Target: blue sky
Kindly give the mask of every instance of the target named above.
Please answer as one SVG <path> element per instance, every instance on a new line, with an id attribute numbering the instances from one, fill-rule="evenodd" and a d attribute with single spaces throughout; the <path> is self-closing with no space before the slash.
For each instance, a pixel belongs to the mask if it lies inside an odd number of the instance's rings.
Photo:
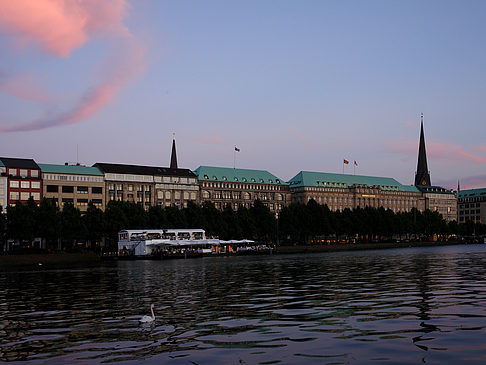
<path id="1" fill-rule="evenodd" d="M 486 3 L 482 1 L 288 1 L 278 0 L 254 1 L 110 0 L 104 6 L 124 7 L 118 18 L 104 17 L 100 9 L 83 8 L 96 22 L 72 32 L 74 41 L 54 49 L 37 30 L 26 35 L 26 26 L 0 17 L 0 46 L 8 51 L 0 55 L 0 144 L 1 156 L 30 157 L 41 163 L 75 162 L 78 149 L 80 163 L 111 162 L 167 166 L 169 162 L 172 133 L 176 133 L 180 166 L 194 169 L 200 165 L 233 166 L 233 145 L 242 149 L 237 155 L 237 167 L 269 170 L 283 179 L 290 179 L 300 170 L 342 172 L 342 158 L 358 162 L 357 174 L 393 177 L 405 184 L 412 184 L 416 166 L 420 120 L 423 112 L 430 171 L 433 183 L 454 187 L 461 178 L 462 187 L 484 187 L 486 183 L 485 101 L 486 93 Z M 17 79 L 39 91 L 35 95 L 14 93 L 8 82 Z M 85 31 L 86 39 L 79 40 L 78 30 Z M 29 2 L 25 1 L 23 12 L 29 12 Z M 353 167 L 347 167 L 345 173 L 353 173 Z M 66 14 L 69 23 L 77 21 Z M 25 33 L 19 41 L 19 28 Z"/>

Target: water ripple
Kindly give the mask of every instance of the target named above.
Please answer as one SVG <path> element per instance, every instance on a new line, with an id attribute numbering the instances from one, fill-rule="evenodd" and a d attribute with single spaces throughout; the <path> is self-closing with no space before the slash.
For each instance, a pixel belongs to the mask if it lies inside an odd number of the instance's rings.
<path id="1" fill-rule="evenodd" d="M 45 269 L 37 271 L 0 271 L 0 362 L 28 361 L 34 363 L 78 363 L 135 362 L 187 364 L 273 364 L 374 364 L 382 362 L 397 364 L 423 363 L 434 364 L 485 363 L 486 346 L 482 341 L 486 326 L 486 251 L 484 245 L 447 247 L 246 258 L 211 258 L 194 260 L 108 263 L 93 268 Z M 151 303 L 155 303 L 156 323 L 141 325 L 138 319 L 148 312 Z"/>

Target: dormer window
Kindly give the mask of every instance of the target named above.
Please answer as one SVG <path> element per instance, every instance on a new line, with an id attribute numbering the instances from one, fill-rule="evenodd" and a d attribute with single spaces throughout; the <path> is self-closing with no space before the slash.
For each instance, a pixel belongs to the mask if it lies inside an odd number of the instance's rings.
<path id="1" fill-rule="evenodd" d="M 225 180 L 226 182 L 227 178 L 226 176 L 225 176 L 223 176 L 223 180 Z"/>
<path id="2" fill-rule="evenodd" d="M 209 179 L 209 176 L 208 175 L 204 175 L 205 180 L 206 179 Z"/>
<path id="3" fill-rule="evenodd" d="M 214 179 L 212 180 L 217 180 L 217 177 L 215 176 L 211 177 Z"/>
<path id="4" fill-rule="evenodd" d="M 251 178 L 251 182 L 256 182 L 255 178 Z"/>
<path id="5" fill-rule="evenodd" d="M 247 180 L 244 176 L 242 179 L 243 182 L 247 182 Z"/>
<path id="6" fill-rule="evenodd" d="M 238 178 L 236 177 L 235 176 L 234 181 L 238 181 Z"/>

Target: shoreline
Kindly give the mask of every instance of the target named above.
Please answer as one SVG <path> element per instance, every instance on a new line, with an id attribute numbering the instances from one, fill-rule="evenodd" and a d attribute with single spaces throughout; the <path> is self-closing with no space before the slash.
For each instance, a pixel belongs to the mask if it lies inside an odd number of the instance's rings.
<path id="1" fill-rule="evenodd" d="M 467 244 L 467 242 L 452 241 L 450 242 L 416 242 L 396 243 L 392 242 L 384 243 L 369 243 L 347 244 L 311 245 L 306 245 L 278 246 L 275 250 L 274 254 L 280 255 L 314 253 L 367 250 L 382 249 L 412 248 L 414 247 L 430 247 L 460 245 Z M 87 253 L 62 253 L 40 254 L 1 255 L 0 256 L 0 269 L 7 267 L 36 267 L 51 266 L 74 265 L 98 264 L 103 260 L 100 256 L 93 252 Z"/>
<path id="2" fill-rule="evenodd" d="M 97 263 L 101 261 L 99 255 L 93 252 L 94 253 L 61 253 L 39 254 L 0 255 L 0 268 L 8 267 L 23 266 L 21 267 L 30 266 L 42 267 L 45 265 L 53 266 L 54 265 L 69 265 L 82 264 Z"/>
<path id="3" fill-rule="evenodd" d="M 288 254 L 311 253 L 333 252 L 344 251 L 358 251 L 362 250 L 385 249 L 407 248 L 420 247 L 449 246 L 467 244 L 467 242 L 452 241 L 448 242 L 403 242 L 395 243 L 397 242 L 377 243 L 331 244 L 321 245 L 305 245 L 283 246 L 278 246 L 276 250 L 276 254 Z"/>

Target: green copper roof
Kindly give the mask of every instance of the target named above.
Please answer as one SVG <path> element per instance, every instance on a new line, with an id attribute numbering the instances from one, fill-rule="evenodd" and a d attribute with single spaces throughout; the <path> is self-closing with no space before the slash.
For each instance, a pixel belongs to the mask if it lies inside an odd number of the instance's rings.
<path id="1" fill-rule="evenodd" d="M 103 174 L 98 168 L 94 167 L 83 166 L 73 165 L 66 165 L 44 164 L 38 164 L 41 169 L 42 173 L 57 173 L 61 174 L 84 175 L 88 175 L 103 176 Z"/>
<path id="2" fill-rule="evenodd" d="M 401 184 L 393 178 L 340 174 L 302 171 L 289 181 L 290 187 L 300 187 L 304 186 L 311 187 L 346 188 L 356 185 L 361 185 L 369 187 L 379 186 L 383 190 L 409 192 L 413 192 L 418 193 L 419 191 L 416 187 L 404 185 Z"/>
<path id="3" fill-rule="evenodd" d="M 237 182 L 266 184 L 283 185 L 287 185 L 287 183 L 269 172 L 265 170 L 241 169 L 205 166 L 200 166 L 193 172 L 198 176 L 198 180 L 203 181 Z"/>
<path id="4" fill-rule="evenodd" d="M 481 188 L 479 189 L 475 189 L 463 190 L 459 192 L 458 191 L 457 198 L 459 199 L 464 198 L 475 197 L 486 196 L 486 188 Z"/>
<path id="5" fill-rule="evenodd" d="M 2 161 L 0 159 L 0 167 L 4 167 L 4 165 Z"/>

